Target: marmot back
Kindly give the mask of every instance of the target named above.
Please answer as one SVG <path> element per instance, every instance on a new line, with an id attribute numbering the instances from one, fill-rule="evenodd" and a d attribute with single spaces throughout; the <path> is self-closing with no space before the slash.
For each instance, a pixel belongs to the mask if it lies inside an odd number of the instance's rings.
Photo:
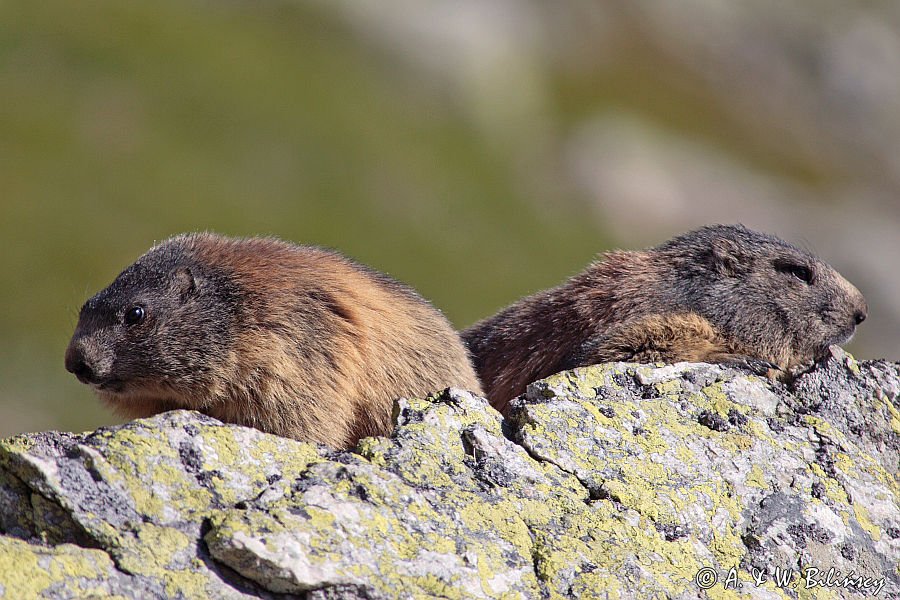
<path id="1" fill-rule="evenodd" d="M 818 358 L 830 344 L 846 343 L 868 313 L 864 297 L 856 288 L 822 260 L 778 238 L 742 227 L 717 225 L 686 233 L 649 250 L 611 252 L 560 286 L 523 299 L 462 332 L 492 405 L 505 412 L 509 400 L 525 391 L 526 384 L 567 368 L 609 361 L 663 362 L 692 361 L 735 363 L 758 370 L 773 367 L 785 370 Z"/>
<path id="2" fill-rule="evenodd" d="M 203 233 L 177 236 L 152 248 L 83 306 L 75 333 L 66 352 L 66 368 L 92 387 L 103 400 L 131 419 L 177 408 L 194 409 L 225 421 L 250 426 L 275 434 L 346 449 L 368 435 L 390 435 L 393 401 L 400 397 L 419 397 L 450 386 L 481 391 L 462 341 L 443 315 L 410 288 L 333 252 L 267 238 L 235 239 Z"/>

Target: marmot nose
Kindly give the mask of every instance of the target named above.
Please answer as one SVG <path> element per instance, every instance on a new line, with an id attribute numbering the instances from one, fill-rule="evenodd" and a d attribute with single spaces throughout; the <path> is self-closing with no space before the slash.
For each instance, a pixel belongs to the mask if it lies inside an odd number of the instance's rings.
<path id="1" fill-rule="evenodd" d="M 867 313 L 865 309 L 860 309 L 855 312 L 854 317 L 855 324 L 858 325 L 862 323 L 867 317 Z"/>
<path id="2" fill-rule="evenodd" d="M 70 346 L 66 353 L 65 360 L 65 366 L 66 370 L 74 374 L 82 383 L 89 384 L 96 381 L 96 376 L 92 368 L 86 361 L 82 353 L 75 348 Z"/>

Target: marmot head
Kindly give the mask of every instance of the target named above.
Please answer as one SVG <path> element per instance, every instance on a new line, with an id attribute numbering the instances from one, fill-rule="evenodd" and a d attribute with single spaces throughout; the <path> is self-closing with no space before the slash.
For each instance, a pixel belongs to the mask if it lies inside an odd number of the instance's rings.
<path id="1" fill-rule="evenodd" d="M 237 295 L 226 276 L 192 258 L 190 245 L 196 236 L 179 236 L 157 245 L 128 267 L 106 288 L 87 301 L 81 309 L 78 324 L 66 352 L 65 367 L 81 381 L 92 386 L 101 398 L 126 409 L 129 402 L 180 400 L 191 397 L 190 390 L 205 389 L 228 354 L 229 329 L 237 307 Z"/>
<path id="2" fill-rule="evenodd" d="M 812 254 L 773 236 L 753 231 L 741 225 L 718 225 L 706 227 L 677 237 L 651 250 L 665 256 L 662 264 L 673 265 L 669 275 L 678 281 L 667 287 L 677 291 L 671 300 L 681 303 L 707 319 L 734 339 L 752 348 L 769 351 L 775 361 L 792 365 L 817 359 L 832 344 L 843 344 L 850 340 L 856 328 L 867 317 L 867 304 L 860 291 L 826 263 Z"/>

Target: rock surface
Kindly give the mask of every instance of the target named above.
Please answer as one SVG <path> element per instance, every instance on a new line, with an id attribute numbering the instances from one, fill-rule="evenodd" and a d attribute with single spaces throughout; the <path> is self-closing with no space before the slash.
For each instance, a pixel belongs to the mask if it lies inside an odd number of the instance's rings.
<path id="1" fill-rule="evenodd" d="M 178 411 L 83 435 L 52 432 L 19 436 L 0 443 L 0 598 L 81 598 L 95 596 L 185 598 L 301 597 L 314 598 L 497 598 L 656 597 L 843 598 L 863 593 L 885 597 L 900 596 L 900 411 L 900 364 L 855 361 L 837 349 L 829 360 L 787 387 L 723 367 L 688 363 L 659 367 L 617 364 L 578 369 L 534 383 L 506 420 L 473 394 L 451 390 L 432 398 L 399 402 L 395 437 L 364 439 L 355 452 L 338 452 L 218 422 L 196 413 Z M 787 586 L 776 585 L 778 577 L 794 576 Z"/>

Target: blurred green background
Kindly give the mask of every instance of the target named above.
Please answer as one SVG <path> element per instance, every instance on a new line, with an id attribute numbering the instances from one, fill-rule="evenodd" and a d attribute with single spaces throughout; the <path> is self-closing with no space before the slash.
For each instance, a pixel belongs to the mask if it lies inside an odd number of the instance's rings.
<path id="1" fill-rule="evenodd" d="M 0 233 L 0 436 L 42 429 L 86 430 L 118 420 L 63 368 L 63 353 L 82 303 L 155 242 L 182 231 L 211 230 L 234 235 L 275 235 L 294 241 L 330 246 L 414 286 L 461 329 L 525 294 L 557 283 L 585 266 L 596 252 L 613 247 L 643 248 L 703 223 L 741 221 L 817 250 L 859 286 L 870 300 L 871 317 L 849 349 L 861 357 L 896 357 L 900 319 L 893 265 L 900 254 L 897 232 L 900 190 L 900 14 L 891 3 L 842 4 L 827 16 L 769 2 L 714 9 L 689 2 L 674 12 L 649 1 L 543 5 L 538 3 L 404 2 L 388 5 L 353 2 L 46 1 L 38 2 L 0 2 Z"/>

